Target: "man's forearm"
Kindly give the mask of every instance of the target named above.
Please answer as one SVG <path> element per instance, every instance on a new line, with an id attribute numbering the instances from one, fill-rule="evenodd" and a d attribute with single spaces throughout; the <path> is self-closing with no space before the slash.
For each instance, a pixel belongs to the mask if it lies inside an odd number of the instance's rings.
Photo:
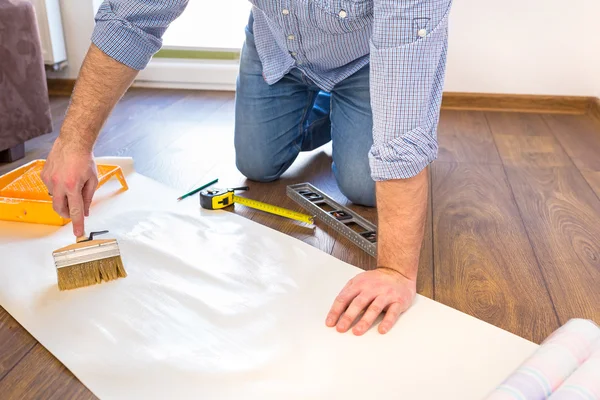
<path id="1" fill-rule="evenodd" d="M 378 266 L 381 267 L 394 269 L 412 281 L 416 281 L 420 254 L 424 233 L 427 210 L 428 188 L 429 187 L 427 168 L 420 173 L 409 179 L 382 181 L 376 183 L 378 218 Z"/>
<path id="2" fill-rule="evenodd" d="M 81 148 L 87 151 L 91 151 L 102 127 L 116 104 L 126 91 L 137 75 L 138 71 L 116 61 L 99 50 L 96 46 L 92 45 L 89 50 L 83 63 L 81 69 L 61 131 L 59 138 L 62 142 Z"/>

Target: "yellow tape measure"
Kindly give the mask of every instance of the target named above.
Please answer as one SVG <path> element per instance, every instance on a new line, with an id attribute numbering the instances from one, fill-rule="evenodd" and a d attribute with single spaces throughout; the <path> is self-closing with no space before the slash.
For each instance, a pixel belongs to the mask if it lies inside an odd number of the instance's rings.
<path id="1" fill-rule="evenodd" d="M 234 193 L 235 190 L 248 190 L 248 186 L 230 189 L 210 189 L 200 192 L 200 201 L 201 207 L 212 210 L 221 209 L 232 205 L 236 203 L 269 213 L 310 224 L 314 224 L 314 217 L 277 206 L 246 198 L 237 196 Z"/>

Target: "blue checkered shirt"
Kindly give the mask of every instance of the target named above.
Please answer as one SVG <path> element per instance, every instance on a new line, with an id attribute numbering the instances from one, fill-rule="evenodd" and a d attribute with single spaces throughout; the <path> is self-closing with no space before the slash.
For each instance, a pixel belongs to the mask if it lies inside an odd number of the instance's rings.
<path id="1" fill-rule="evenodd" d="M 374 142 L 369 154 L 371 173 L 374 180 L 402 179 L 416 175 L 438 156 L 437 131 L 445 72 L 448 36 L 448 19 L 452 0 L 251 0 L 253 5 L 255 42 L 263 65 L 265 80 L 273 85 L 294 67 L 299 69 L 324 91 L 331 91 L 336 84 L 370 63 L 370 83 Z M 98 10 L 92 42 L 108 55 L 126 65 L 139 70 L 145 68 L 151 58 L 162 46 L 162 36 L 170 23 L 182 13 L 187 5 L 187 0 L 105 0 Z"/>

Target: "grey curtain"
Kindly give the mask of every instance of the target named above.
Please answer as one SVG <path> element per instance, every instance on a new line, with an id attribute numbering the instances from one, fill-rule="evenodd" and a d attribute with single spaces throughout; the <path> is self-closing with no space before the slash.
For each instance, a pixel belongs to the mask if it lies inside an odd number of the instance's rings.
<path id="1" fill-rule="evenodd" d="M 30 2 L 22 0 L 0 0 L 0 151 L 16 146 L 32 138 L 52 131 L 52 125 L 46 79 L 35 11 Z"/>

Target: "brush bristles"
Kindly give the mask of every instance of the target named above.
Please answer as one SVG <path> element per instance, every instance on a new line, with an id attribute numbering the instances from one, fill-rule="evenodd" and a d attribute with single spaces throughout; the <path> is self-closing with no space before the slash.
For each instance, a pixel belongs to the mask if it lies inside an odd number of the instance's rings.
<path id="1" fill-rule="evenodd" d="M 128 276 L 123 265 L 121 257 L 118 256 L 74 265 L 57 269 L 59 290 L 68 290 L 98 284 L 103 281 L 107 282 Z"/>

